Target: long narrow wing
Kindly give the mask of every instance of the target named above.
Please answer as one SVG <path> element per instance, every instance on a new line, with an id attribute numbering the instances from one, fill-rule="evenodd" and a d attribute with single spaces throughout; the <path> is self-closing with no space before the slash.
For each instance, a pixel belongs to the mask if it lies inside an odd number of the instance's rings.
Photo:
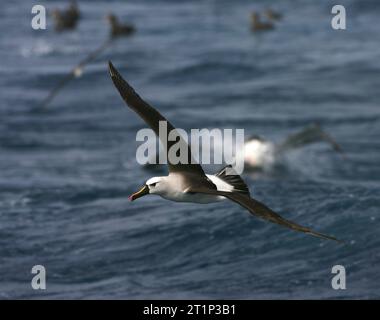
<path id="1" fill-rule="evenodd" d="M 202 178 L 206 179 L 205 173 L 200 165 L 193 160 L 190 148 L 183 138 L 179 136 L 176 141 L 168 141 L 168 136 L 171 131 L 176 130 L 172 124 L 155 109 L 142 99 L 120 74 L 113 65 L 109 61 L 109 70 L 112 81 L 118 90 L 121 96 L 130 108 L 137 113 L 156 134 L 160 138 L 166 152 L 169 170 L 171 172 L 190 172 L 192 175 L 197 174 Z M 180 150 L 187 149 L 187 158 L 185 163 L 179 163 L 177 164 L 171 163 L 168 154 L 172 146 L 177 143 L 182 145 Z M 167 125 L 167 131 L 164 137 L 160 136 L 159 131 L 159 121 L 165 121 Z"/>
<path id="2" fill-rule="evenodd" d="M 54 99 L 64 86 L 68 84 L 71 80 L 75 78 L 75 70 L 79 70 L 75 68 L 72 71 L 59 81 L 59 83 L 50 91 L 48 95 L 42 102 L 39 107 L 40 108 L 46 108 L 49 103 Z"/>
<path id="3" fill-rule="evenodd" d="M 82 72 L 84 67 L 89 63 L 94 60 L 97 56 L 111 44 L 112 39 L 107 39 L 102 45 L 88 55 L 81 61 L 64 77 L 61 80 L 57 85 L 57 86 L 52 89 L 48 95 L 42 102 L 40 106 L 40 108 L 45 108 L 66 85 L 72 80 L 77 77 L 77 72 Z"/>
<path id="4" fill-rule="evenodd" d="M 309 126 L 297 133 L 288 136 L 284 142 L 279 145 L 279 149 L 283 151 L 293 149 L 299 148 L 305 145 L 311 144 L 319 142 L 326 142 L 331 145 L 332 148 L 336 151 L 342 153 L 343 151 L 339 144 L 328 134 L 322 130 L 320 126 L 316 124 L 312 124 L 314 125 Z"/>
<path id="5" fill-rule="evenodd" d="M 205 188 L 190 188 L 189 192 L 203 193 L 208 194 L 223 196 L 231 200 L 245 208 L 253 215 L 263 219 L 294 230 L 312 235 L 320 238 L 332 240 L 339 242 L 342 242 L 334 237 L 317 232 L 285 219 L 262 203 L 250 197 L 240 193 L 228 192 L 213 190 Z"/>

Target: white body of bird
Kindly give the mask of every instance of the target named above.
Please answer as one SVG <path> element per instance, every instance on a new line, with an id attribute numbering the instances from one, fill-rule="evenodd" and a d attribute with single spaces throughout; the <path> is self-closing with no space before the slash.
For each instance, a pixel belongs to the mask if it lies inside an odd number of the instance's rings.
<path id="1" fill-rule="evenodd" d="M 203 204 L 216 202 L 221 201 L 226 199 L 222 196 L 218 196 L 196 193 L 186 192 L 180 191 L 184 189 L 178 187 L 182 184 L 182 179 L 181 175 L 173 174 L 169 174 L 168 176 L 154 177 L 148 180 L 146 184 L 149 188 L 149 193 L 158 195 L 165 199 L 177 202 L 182 202 L 203 203 Z M 205 174 L 216 186 L 218 191 L 222 191 L 231 192 L 234 190 L 234 187 L 215 175 Z"/>
<path id="2" fill-rule="evenodd" d="M 253 168 L 269 168 L 275 164 L 276 158 L 275 146 L 272 142 L 259 140 L 260 139 L 254 139 L 247 141 L 244 145 L 244 161 L 246 166 Z"/>

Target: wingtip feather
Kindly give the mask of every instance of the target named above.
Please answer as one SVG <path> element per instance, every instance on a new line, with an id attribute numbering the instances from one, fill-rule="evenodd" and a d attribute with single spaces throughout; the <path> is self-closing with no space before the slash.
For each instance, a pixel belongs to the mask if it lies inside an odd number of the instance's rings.
<path id="1" fill-rule="evenodd" d="M 341 244 L 345 244 L 345 242 L 336 238 L 332 236 L 327 235 L 313 231 L 310 230 L 309 233 L 310 234 L 317 237 L 328 240 L 332 240 L 337 242 Z"/>
<path id="2" fill-rule="evenodd" d="M 116 76 L 118 72 L 117 71 L 116 69 L 113 65 L 111 61 L 108 61 L 109 71 L 111 77 L 112 77 Z"/>

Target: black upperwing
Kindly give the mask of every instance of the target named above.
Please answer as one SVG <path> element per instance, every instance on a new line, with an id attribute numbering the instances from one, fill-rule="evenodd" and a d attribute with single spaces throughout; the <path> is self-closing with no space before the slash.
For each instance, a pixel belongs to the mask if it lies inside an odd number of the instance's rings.
<path id="1" fill-rule="evenodd" d="M 188 191 L 195 192 L 223 196 L 237 203 L 248 210 L 253 215 L 263 219 L 283 226 L 297 231 L 307 233 L 320 238 L 342 242 L 336 238 L 331 236 L 316 232 L 308 228 L 295 223 L 284 218 L 262 203 L 248 196 L 241 193 L 233 192 L 228 192 L 213 190 L 206 188 L 199 188 L 193 189 Z"/>
<path id="2" fill-rule="evenodd" d="M 303 146 L 315 143 L 321 142 L 325 142 L 331 145 L 331 146 L 336 152 L 343 153 L 343 151 L 339 144 L 317 124 L 313 124 L 294 134 L 289 135 L 279 146 L 279 150 L 284 151 L 299 148 Z"/>
<path id="3" fill-rule="evenodd" d="M 168 161 L 169 172 L 186 172 L 200 176 L 205 179 L 208 180 L 201 166 L 193 159 L 189 145 L 186 142 L 180 135 L 176 141 L 168 141 L 168 135 L 172 130 L 176 130 L 172 124 L 155 109 L 142 99 L 120 74 L 113 65 L 109 61 L 109 70 L 112 81 L 118 90 L 121 96 L 130 108 L 134 111 L 145 121 L 161 140 L 166 150 L 167 161 Z M 175 164 L 170 162 L 168 155 L 170 149 L 175 143 L 179 143 L 184 147 L 179 149 L 183 151 L 186 147 L 187 153 L 187 159 L 186 163 L 181 163 Z M 167 125 L 167 137 L 159 137 L 159 121 L 165 121 Z"/>

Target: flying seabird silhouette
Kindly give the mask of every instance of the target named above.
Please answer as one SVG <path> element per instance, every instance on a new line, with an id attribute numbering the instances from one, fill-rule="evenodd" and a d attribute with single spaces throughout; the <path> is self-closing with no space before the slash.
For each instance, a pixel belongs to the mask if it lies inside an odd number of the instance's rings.
<path id="1" fill-rule="evenodd" d="M 279 215 L 262 203 L 252 198 L 249 191 L 248 187 L 239 175 L 233 173 L 232 169 L 228 166 L 215 175 L 209 175 L 205 173 L 200 165 L 193 160 L 190 148 L 181 136 L 178 136 L 178 141 L 168 141 L 168 135 L 171 131 L 176 130 L 173 125 L 169 122 L 155 109 L 142 99 L 128 83 L 123 78 L 110 61 L 109 63 L 109 72 L 113 83 L 128 106 L 142 118 L 160 138 L 162 143 L 166 146 L 166 153 L 168 161 L 169 176 L 154 177 L 150 178 L 140 190 L 129 197 L 131 201 L 149 194 L 154 194 L 171 201 L 182 202 L 209 203 L 228 199 L 238 204 L 246 209 L 253 215 L 263 219 L 297 231 L 303 232 L 318 237 L 338 241 L 335 237 L 316 232 L 286 219 Z M 187 147 L 187 163 L 180 162 L 176 164 L 170 162 L 168 154 L 168 150 L 176 143 L 181 143 Z M 159 136 L 159 122 L 164 120 L 167 124 L 167 134 L 165 138 Z"/>
<path id="2" fill-rule="evenodd" d="M 52 12 L 52 16 L 55 22 L 55 30 L 59 32 L 61 31 L 73 29 L 75 28 L 80 17 L 80 12 L 76 1 L 71 1 L 70 5 L 69 5 L 68 9 L 64 10 L 54 9 Z"/>
<path id="3" fill-rule="evenodd" d="M 343 150 L 336 141 L 317 124 L 313 124 L 296 133 L 290 135 L 283 141 L 277 144 L 269 140 L 267 140 L 259 136 L 251 136 L 244 144 L 244 156 L 245 168 L 250 169 L 264 169 L 272 167 L 285 153 L 314 143 L 325 142 L 331 145 L 331 146 L 335 151 L 343 154 Z"/>
<path id="4" fill-rule="evenodd" d="M 71 70 L 68 74 L 61 79 L 55 87 L 51 90 L 47 96 L 41 103 L 38 108 L 45 108 L 64 87 L 72 80 L 79 77 L 83 74 L 84 67 L 89 63 L 96 59 L 96 57 L 108 47 L 109 47 L 113 39 L 109 38 L 102 45 L 95 50 L 89 54 L 73 68 Z"/>
<path id="5" fill-rule="evenodd" d="M 109 21 L 111 28 L 110 33 L 111 37 L 127 36 L 130 35 L 135 32 L 135 28 L 133 25 L 129 24 L 121 24 L 118 19 L 113 13 L 107 15 L 107 20 Z"/>
<path id="6" fill-rule="evenodd" d="M 61 79 L 55 87 L 51 90 L 47 96 L 41 103 L 38 108 L 41 109 L 45 108 L 57 95 L 66 85 L 74 79 L 80 77 L 83 73 L 84 67 L 89 63 L 96 59 L 105 49 L 112 45 L 113 41 L 117 38 L 128 36 L 135 32 L 135 28 L 131 25 L 120 25 L 115 15 L 109 14 L 107 17 L 110 23 L 110 35 L 97 49 L 90 53 L 81 61 L 65 76 Z"/>

